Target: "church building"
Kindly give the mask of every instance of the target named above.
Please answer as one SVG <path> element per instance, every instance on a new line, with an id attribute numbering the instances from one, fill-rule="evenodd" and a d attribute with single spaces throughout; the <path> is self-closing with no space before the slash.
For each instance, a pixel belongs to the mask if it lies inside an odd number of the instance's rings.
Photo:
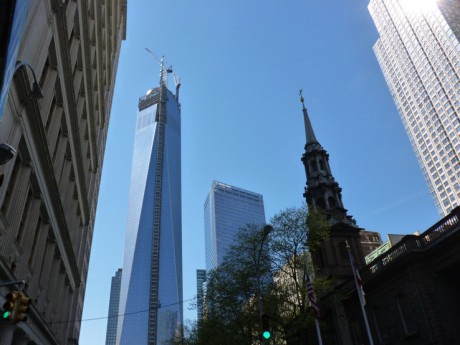
<path id="1" fill-rule="evenodd" d="M 305 125 L 306 139 L 305 151 L 301 159 L 305 167 L 307 180 L 304 196 L 310 209 L 321 209 L 325 211 L 330 225 L 330 237 L 322 242 L 320 247 L 311 251 L 316 274 L 334 279 L 334 291 L 326 296 L 318 296 L 322 317 L 320 323 L 328 323 L 333 325 L 334 335 L 325 340 L 324 344 L 338 345 L 387 344 L 399 345 L 408 344 L 435 344 L 439 345 L 460 344 L 460 266 L 460 207 L 455 208 L 445 217 L 421 234 L 406 235 L 398 243 L 366 265 L 360 234 L 366 230 L 360 228 L 344 206 L 340 187 L 333 177 L 329 163 L 329 155 L 317 140 L 302 95 L 301 98 Z M 364 293 L 362 308 L 352 267 L 356 267 Z M 352 266 L 350 255 L 354 262 Z"/>

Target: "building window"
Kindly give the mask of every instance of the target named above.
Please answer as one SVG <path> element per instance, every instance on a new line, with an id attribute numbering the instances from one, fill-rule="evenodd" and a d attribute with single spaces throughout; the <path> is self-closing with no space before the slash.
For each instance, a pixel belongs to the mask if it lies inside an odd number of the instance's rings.
<path id="1" fill-rule="evenodd" d="M 325 169 L 324 163 L 322 159 L 320 159 L 319 162 L 320 169 L 324 171 Z"/>
<path id="2" fill-rule="evenodd" d="M 332 196 L 328 198 L 328 203 L 330 208 L 335 208 L 337 205 L 335 200 Z"/>
<path id="3" fill-rule="evenodd" d="M 313 160 L 310 163 L 311 167 L 311 171 L 313 172 L 317 172 L 318 168 L 317 166 L 317 162 Z"/>
<path id="4" fill-rule="evenodd" d="M 318 198 L 317 201 L 317 206 L 321 208 L 322 209 L 326 209 L 326 207 L 325 202 L 323 198 Z"/>

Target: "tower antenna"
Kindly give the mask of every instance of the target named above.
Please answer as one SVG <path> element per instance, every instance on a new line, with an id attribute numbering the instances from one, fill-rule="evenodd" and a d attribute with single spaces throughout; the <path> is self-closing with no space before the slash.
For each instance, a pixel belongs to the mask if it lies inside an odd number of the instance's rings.
<path id="1" fill-rule="evenodd" d="M 165 63 L 167 63 L 163 55 L 160 60 L 150 49 L 146 48 L 145 49 L 160 65 L 160 85 L 167 85 L 168 75 L 168 74 L 173 72 L 172 65 L 171 65 L 167 68 L 165 68 Z"/>

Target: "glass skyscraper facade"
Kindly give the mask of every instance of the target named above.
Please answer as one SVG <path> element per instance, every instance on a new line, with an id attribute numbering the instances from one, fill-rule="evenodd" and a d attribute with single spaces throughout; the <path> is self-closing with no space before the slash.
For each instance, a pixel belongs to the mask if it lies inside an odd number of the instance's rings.
<path id="1" fill-rule="evenodd" d="M 369 9 L 380 36 L 374 47 L 374 51 L 418 160 L 439 213 L 443 216 L 460 204 L 460 82 L 460 44 L 458 38 L 458 24 L 459 13 L 454 10 L 459 7 L 458 1 L 444 0 L 370 0 Z"/>
<path id="2" fill-rule="evenodd" d="M 117 344 L 124 345 L 140 344 L 157 345 L 164 345 L 169 343 L 181 328 L 183 319 L 182 302 L 183 297 L 182 288 L 181 197 L 181 128 L 180 105 L 174 94 L 166 88 L 166 82 L 162 81 L 160 86 L 151 90 L 139 100 L 134 147 L 125 244 L 125 251 L 119 310 L 120 318 L 118 328 Z"/>
<path id="3" fill-rule="evenodd" d="M 233 243 L 236 234 L 238 230 L 247 224 L 265 225 L 265 215 L 263 199 L 262 195 L 229 185 L 220 182 L 214 181 L 205 202 L 204 208 L 205 243 L 206 265 L 206 270 L 209 271 L 221 264 L 229 246 Z"/>
<path id="4" fill-rule="evenodd" d="M 122 269 L 118 269 L 113 278 L 112 276 L 111 287 L 108 316 L 106 334 L 106 345 L 115 345 L 116 343 L 117 332 L 119 307 L 120 293 L 121 280 L 122 274 Z"/>

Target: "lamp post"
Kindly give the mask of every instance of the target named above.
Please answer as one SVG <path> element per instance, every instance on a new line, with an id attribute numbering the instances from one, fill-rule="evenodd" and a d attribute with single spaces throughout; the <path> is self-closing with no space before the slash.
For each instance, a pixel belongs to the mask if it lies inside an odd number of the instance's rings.
<path id="1" fill-rule="evenodd" d="M 263 235 L 261 241 L 257 259 L 256 263 L 257 293 L 258 303 L 259 313 L 261 320 L 265 318 L 265 323 L 269 324 L 268 323 L 268 316 L 264 314 L 264 310 L 261 293 L 260 288 L 260 273 L 259 268 L 260 264 L 260 260 L 262 252 L 263 245 L 268 235 L 273 229 L 274 228 L 270 225 L 265 225 L 263 228 Z M 268 338 L 264 336 L 266 340 L 267 339 L 271 336 L 268 333 Z"/>
<path id="2" fill-rule="evenodd" d="M 22 61 L 17 60 L 16 63 L 14 71 L 15 74 L 21 67 L 26 67 L 31 71 L 33 78 L 33 83 L 31 93 L 31 97 L 36 99 L 40 99 L 43 98 L 43 93 L 38 83 L 34 70 L 31 65 L 23 61 Z"/>
<path id="3" fill-rule="evenodd" d="M 16 61 L 13 73 L 11 74 L 15 74 L 20 68 L 27 68 L 31 71 L 33 79 L 32 90 L 31 88 L 30 95 L 32 98 L 39 99 L 43 98 L 43 93 L 39 85 L 34 71 L 32 67 L 27 63 L 23 61 Z M 16 150 L 10 145 L 6 143 L 0 143 L 0 165 L 3 165 L 12 159 L 16 154 Z M 0 187 L 3 182 L 4 176 L 3 172 L 0 172 Z M 8 92 L 7 88 L 6 90 L 2 90 L 2 92 Z M 3 111 L 3 106 L 1 106 L 0 111 Z M 0 112 L 0 117 L 0 119 L 2 115 Z"/>

